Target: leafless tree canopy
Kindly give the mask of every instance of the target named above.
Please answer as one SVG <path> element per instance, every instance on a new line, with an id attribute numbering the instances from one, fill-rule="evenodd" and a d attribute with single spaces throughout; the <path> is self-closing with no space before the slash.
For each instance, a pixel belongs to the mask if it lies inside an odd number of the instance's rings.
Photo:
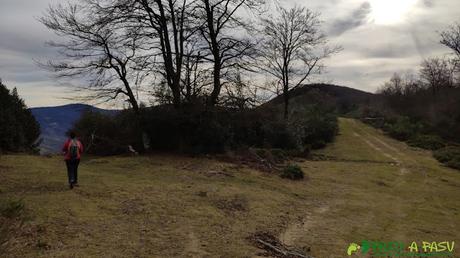
<path id="1" fill-rule="evenodd" d="M 50 46 L 58 48 L 62 59 L 58 61 L 50 61 L 43 65 L 56 73 L 57 77 L 80 77 L 86 79 L 89 84 L 82 89 L 92 90 L 91 98 L 98 98 L 107 100 L 114 99 L 120 94 L 124 94 L 134 110 L 138 111 L 138 103 L 136 95 L 133 91 L 142 76 L 138 68 L 141 62 L 138 55 L 139 49 L 142 39 L 138 33 L 138 27 L 128 27 L 114 21 L 113 17 L 107 16 L 99 5 L 92 1 L 84 1 L 83 4 L 74 4 L 50 6 L 46 15 L 39 20 L 51 30 L 67 40 L 63 42 L 47 42 Z"/>
<path id="2" fill-rule="evenodd" d="M 449 60 L 444 58 L 430 58 L 423 61 L 421 66 L 420 75 L 421 79 L 425 82 L 428 87 L 432 89 L 432 93 L 435 94 L 442 87 L 454 87 L 454 79 L 455 65 L 453 60 Z"/>
<path id="3" fill-rule="evenodd" d="M 442 44 L 452 49 L 459 59 L 460 57 L 460 24 L 458 23 L 457 23 L 453 25 L 448 29 L 442 32 L 441 33 L 441 44 Z"/>
<path id="4" fill-rule="evenodd" d="M 51 46 L 59 49 L 61 59 L 43 64 L 61 78 L 84 78 L 89 84 L 80 88 L 91 91 L 90 98 L 109 100 L 124 96 L 136 112 L 139 108 L 138 91 L 149 92 L 162 99 L 161 103 L 172 103 L 177 107 L 186 102 L 202 101 L 210 105 L 231 103 L 241 107 L 255 102 L 255 90 L 240 75 L 257 70 L 252 67 L 260 67 L 262 71 L 274 76 L 283 89 L 283 93 L 288 100 L 288 91 L 300 85 L 312 75 L 320 73 L 323 68 L 323 59 L 338 51 L 338 48 L 327 48 L 325 36 L 321 33 L 319 15 L 307 9 L 297 7 L 287 10 L 280 7 L 276 16 L 262 19 L 262 41 L 255 43 L 260 37 L 255 36 L 255 27 L 250 18 L 258 15 L 263 8 L 265 0 L 83 0 L 77 4 L 57 5 L 49 7 L 45 16 L 39 19 L 44 25 L 66 40 L 59 42 L 50 42 Z"/>
<path id="5" fill-rule="evenodd" d="M 260 67 L 265 72 L 275 77 L 278 83 L 281 84 L 285 103 L 285 118 L 288 116 L 289 91 L 305 82 L 310 75 L 321 73 L 324 66 L 321 61 L 340 50 L 338 47 L 330 48 L 326 46 L 327 41 L 325 36 L 320 30 L 321 22 L 319 18 L 319 14 L 305 8 L 297 7 L 286 9 L 280 6 L 278 12 L 275 16 L 262 19 L 262 25 L 263 43 L 260 49 L 261 63 Z"/>
<path id="6" fill-rule="evenodd" d="M 216 105 L 222 86 L 222 75 L 225 76 L 230 69 L 244 66 L 244 58 L 253 53 L 253 45 L 248 37 L 242 36 L 250 26 L 240 14 L 243 9 L 249 10 L 253 10 L 263 4 L 264 0 L 200 0 L 198 14 L 204 25 L 200 27 L 200 32 L 206 43 L 207 55 L 206 59 L 212 63 L 213 87 L 208 102 L 212 105 Z"/>

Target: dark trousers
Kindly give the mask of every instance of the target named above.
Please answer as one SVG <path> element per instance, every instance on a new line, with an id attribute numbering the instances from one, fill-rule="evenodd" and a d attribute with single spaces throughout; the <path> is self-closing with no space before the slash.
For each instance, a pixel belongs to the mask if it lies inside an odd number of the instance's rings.
<path id="1" fill-rule="evenodd" d="M 78 168 L 80 160 L 76 159 L 78 160 L 66 160 L 67 171 L 69 184 L 76 184 L 78 181 Z"/>

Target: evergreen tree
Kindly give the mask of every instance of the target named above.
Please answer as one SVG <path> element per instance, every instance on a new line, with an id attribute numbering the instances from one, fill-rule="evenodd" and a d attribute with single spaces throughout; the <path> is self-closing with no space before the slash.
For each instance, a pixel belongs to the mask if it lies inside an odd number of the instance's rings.
<path id="1" fill-rule="evenodd" d="M 26 151 L 35 149 L 37 146 L 37 140 L 40 134 L 40 130 L 39 125 L 32 114 L 18 94 L 16 87 L 10 92 L 0 80 L 0 151 Z"/>

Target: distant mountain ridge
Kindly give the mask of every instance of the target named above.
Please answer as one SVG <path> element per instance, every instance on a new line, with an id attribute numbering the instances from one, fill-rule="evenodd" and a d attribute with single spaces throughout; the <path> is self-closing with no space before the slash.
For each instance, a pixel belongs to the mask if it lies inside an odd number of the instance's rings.
<path id="1" fill-rule="evenodd" d="M 29 108 L 40 125 L 41 129 L 41 136 L 42 142 L 40 146 L 40 153 L 44 154 L 51 153 L 59 153 L 62 145 L 66 138 L 66 133 L 71 129 L 74 124 L 81 116 L 87 110 L 104 113 L 105 114 L 116 114 L 119 110 L 111 110 L 101 109 L 90 105 L 82 104 L 68 104 L 68 105 L 48 107 L 43 107 Z"/>

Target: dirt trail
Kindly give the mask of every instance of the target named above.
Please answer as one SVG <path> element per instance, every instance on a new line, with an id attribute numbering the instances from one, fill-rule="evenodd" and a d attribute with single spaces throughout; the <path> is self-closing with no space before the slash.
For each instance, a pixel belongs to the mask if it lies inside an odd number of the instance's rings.
<path id="1" fill-rule="evenodd" d="M 409 171 L 404 164 L 396 155 L 403 156 L 403 154 L 395 149 L 395 148 L 389 145 L 376 137 L 371 135 L 367 133 L 363 134 L 360 134 L 354 131 L 353 135 L 363 141 L 373 149 L 377 151 L 383 155 L 384 156 L 394 161 L 400 169 L 399 170 L 400 174 L 403 175 L 407 174 Z M 378 143 L 373 143 L 372 140 L 378 141 L 376 142 Z M 381 144 L 382 147 L 380 147 L 376 144 Z M 395 154 L 391 154 L 392 150 Z"/>
<path id="2" fill-rule="evenodd" d="M 330 210 L 330 206 L 325 204 L 314 210 L 299 221 L 291 224 L 287 227 L 285 231 L 280 234 L 279 238 L 282 243 L 288 246 L 295 246 L 295 241 L 301 237 L 313 227 L 316 220 L 323 214 Z"/>
<path id="3" fill-rule="evenodd" d="M 367 126 L 354 120 L 348 120 L 351 121 L 353 131 L 353 135 L 363 141 L 369 146 L 384 156 L 394 161 L 399 168 L 399 176 L 395 178 L 392 187 L 394 191 L 406 187 L 408 181 L 414 176 L 422 176 L 423 180 L 420 186 L 427 185 L 428 179 L 428 174 L 426 170 L 414 157 L 407 155 L 401 151 L 401 146 L 396 146 L 392 144 L 390 139 L 381 139 L 386 137 L 384 135 L 369 132 L 374 130 L 365 127 Z M 395 202 L 393 208 L 395 217 L 404 218 L 408 214 L 404 211 L 403 204 L 406 200 L 399 196 L 398 195 L 399 201 Z M 432 187 L 426 187 L 432 194 L 432 199 L 439 199 L 436 196 L 436 189 Z M 404 233 L 398 230 L 395 233 L 395 237 L 401 239 L 405 237 Z M 437 201 L 438 205 L 444 208 L 441 201 Z M 413 175 L 418 174 L 420 175 Z"/>
<path id="4" fill-rule="evenodd" d="M 398 188 L 405 185 L 407 181 L 406 180 L 407 175 L 411 172 L 407 163 L 402 160 L 407 160 L 407 157 L 400 151 L 395 147 L 377 137 L 377 136 L 370 133 L 363 128 L 364 124 L 359 124 L 353 120 L 353 124 L 354 134 L 358 134 L 360 139 L 362 140 L 373 149 L 377 151 L 386 157 L 394 161 L 399 169 L 399 175 L 395 179 L 392 186 L 394 191 L 398 191 Z M 398 201 L 393 203 L 393 216 L 396 220 L 401 219 L 406 217 L 407 215 L 403 206 L 405 200 L 400 196 L 397 197 Z M 395 239 L 406 239 L 406 233 L 396 228 L 393 234 Z M 361 134 L 355 132 L 358 130 Z"/>
<path id="5" fill-rule="evenodd" d="M 359 123 L 354 120 L 346 120 L 351 124 L 352 134 L 356 139 L 356 141 L 362 141 L 373 150 L 385 157 L 393 161 L 392 166 L 395 166 L 398 171 L 398 175 L 394 180 L 391 186 L 397 192 L 399 187 L 403 187 L 408 179 L 408 175 L 412 172 L 409 165 L 404 161 L 410 160 L 405 154 L 398 150 L 398 146 L 393 146 L 381 139 L 372 132 L 368 132 L 365 127 L 366 125 Z M 322 220 L 324 215 L 336 208 L 337 201 L 332 201 L 331 203 L 323 205 L 306 214 L 304 218 L 297 222 L 290 224 L 283 233 L 279 236 L 281 241 L 287 245 L 294 246 L 297 240 L 309 232 L 317 224 Z M 395 220 L 403 218 L 407 216 L 404 205 L 404 199 L 401 197 L 396 197 L 398 200 L 393 205 L 392 209 Z M 404 239 L 406 236 L 404 232 L 396 228 L 394 231 L 394 239 Z M 372 223 L 373 219 L 373 215 L 369 214 L 370 217 L 366 220 Z M 367 202 L 369 200 L 363 200 L 363 202 Z"/>

